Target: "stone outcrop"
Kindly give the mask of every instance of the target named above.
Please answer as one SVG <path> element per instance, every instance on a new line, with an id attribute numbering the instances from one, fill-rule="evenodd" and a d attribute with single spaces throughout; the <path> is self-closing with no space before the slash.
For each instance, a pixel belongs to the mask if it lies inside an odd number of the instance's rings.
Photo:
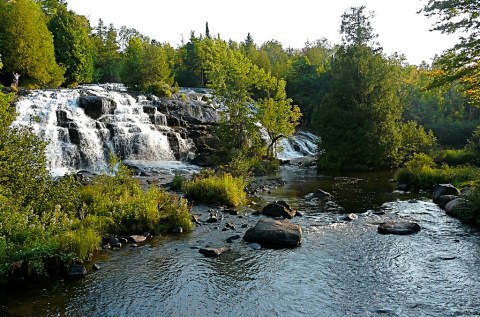
<path id="1" fill-rule="evenodd" d="M 85 113 L 90 117 L 94 119 L 99 119 L 101 116 L 106 115 L 113 114 L 117 106 L 114 100 L 105 97 L 92 95 L 85 95 L 79 97 L 79 103 L 80 107 L 84 109 Z"/>
<path id="2" fill-rule="evenodd" d="M 302 229 L 299 225 L 291 223 L 287 221 L 280 221 L 268 218 L 264 218 L 259 220 L 255 226 L 247 230 L 243 238 L 246 242 L 254 242 L 263 246 L 282 247 L 292 247 L 299 246 L 302 241 Z"/>

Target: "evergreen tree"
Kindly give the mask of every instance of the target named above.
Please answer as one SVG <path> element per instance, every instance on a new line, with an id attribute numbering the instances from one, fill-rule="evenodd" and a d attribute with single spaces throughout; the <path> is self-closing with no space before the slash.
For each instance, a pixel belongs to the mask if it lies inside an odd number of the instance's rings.
<path id="1" fill-rule="evenodd" d="M 14 1 L 0 0 L 0 52 L 4 59 L 4 68 L 7 73 L 16 72 L 21 73 L 21 82 L 23 85 L 36 87 L 55 87 L 60 85 L 64 80 L 63 75 L 64 71 L 56 62 L 52 35 L 47 28 L 46 18 L 39 5 L 35 2 L 31 0 L 18 0 Z"/>
<path id="2" fill-rule="evenodd" d="M 398 95 L 400 74 L 395 60 L 387 59 L 382 56 L 377 49 L 365 45 L 373 38 L 368 17 L 357 15 L 363 12 L 361 8 L 356 10 L 352 9 L 353 15 L 346 13 L 342 17 L 342 25 L 350 25 L 341 30 L 347 43 L 338 50 L 331 68 L 331 82 L 324 99 L 315 110 L 314 117 L 314 126 L 322 140 L 322 147 L 324 152 L 319 158 L 319 167 L 328 168 L 375 168 L 394 165 L 399 161 L 398 149 L 401 139 L 399 132 L 399 127 L 402 111 L 402 107 Z M 356 23 L 349 24 L 353 16 Z"/>
<path id="3" fill-rule="evenodd" d="M 100 19 L 92 37 L 92 42 L 94 50 L 94 74 L 93 76 L 95 81 L 106 82 L 120 82 L 121 58 L 119 51 L 120 47 L 117 40 L 117 31 L 111 23 L 108 28 L 104 24 L 102 19 Z"/>

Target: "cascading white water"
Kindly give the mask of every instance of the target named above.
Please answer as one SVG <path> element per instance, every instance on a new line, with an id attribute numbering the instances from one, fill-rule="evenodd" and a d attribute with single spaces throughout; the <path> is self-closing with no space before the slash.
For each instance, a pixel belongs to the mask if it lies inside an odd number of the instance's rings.
<path id="1" fill-rule="evenodd" d="M 62 175 L 69 171 L 84 169 L 94 172 L 103 172 L 107 170 L 109 153 L 112 150 L 124 160 L 161 161 L 175 161 L 175 156 L 170 146 L 167 134 L 170 133 L 176 137 L 179 149 L 183 153 L 187 153 L 192 146 L 192 142 L 185 140 L 177 133 L 172 132 L 168 126 L 166 116 L 155 108 L 151 117 L 144 111 L 144 104 L 140 95 L 139 102 L 129 94 L 110 90 L 113 87 L 89 85 L 76 89 L 44 90 L 36 90 L 21 98 L 16 104 L 18 114 L 16 120 L 12 125 L 18 127 L 29 127 L 35 133 L 48 142 L 46 153 L 49 169 L 53 175 Z M 96 98 L 101 102 L 101 109 L 105 100 L 111 107 L 106 113 L 102 113 L 97 117 L 87 115 L 86 110 L 82 107 L 80 99 L 85 96 Z"/>
<path id="2" fill-rule="evenodd" d="M 299 131 L 293 136 L 289 138 L 285 138 L 281 139 L 277 146 L 278 151 L 277 154 L 277 158 L 283 160 L 287 160 L 309 156 L 315 156 L 317 153 L 319 137 L 309 132 L 305 131 Z"/>

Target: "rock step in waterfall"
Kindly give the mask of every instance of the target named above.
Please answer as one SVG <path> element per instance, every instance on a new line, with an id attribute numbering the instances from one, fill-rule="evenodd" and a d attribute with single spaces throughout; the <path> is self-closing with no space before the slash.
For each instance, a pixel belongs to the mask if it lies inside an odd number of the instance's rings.
<path id="1" fill-rule="evenodd" d="M 188 161 L 198 154 L 214 151 L 218 145 L 216 140 L 212 135 L 212 126 L 219 123 L 221 107 L 206 89 L 183 89 L 171 98 L 159 98 L 155 96 L 135 93 L 127 93 L 122 85 L 104 84 L 106 85 L 86 85 L 73 89 L 33 90 L 16 102 L 18 116 L 12 126 L 19 127 L 30 127 L 33 132 L 49 143 L 46 150 L 48 167 L 53 175 L 62 175 L 68 172 L 83 170 L 98 173 L 108 171 L 108 159 L 111 151 L 130 164 L 150 162 L 157 165 L 161 162 L 168 164 L 178 161 Z M 300 132 L 295 137 L 282 140 L 278 157 L 285 160 L 315 154 L 317 137 L 307 132 Z"/>

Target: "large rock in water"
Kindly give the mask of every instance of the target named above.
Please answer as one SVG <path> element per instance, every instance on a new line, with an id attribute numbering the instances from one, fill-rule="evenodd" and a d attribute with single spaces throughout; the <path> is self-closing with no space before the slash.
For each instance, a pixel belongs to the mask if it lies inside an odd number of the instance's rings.
<path id="1" fill-rule="evenodd" d="M 378 227 L 378 232 L 384 234 L 389 234 L 406 235 L 415 233 L 419 231 L 420 231 L 420 227 L 417 223 L 401 221 L 399 222 L 390 221 L 392 222 L 387 222 L 381 223 Z"/>
<path id="2" fill-rule="evenodd" d="M 263 246 L 286 247 L 294 247 L 300 245 L 302 241 L 302 229 L 299 225 L 284 221 L 280 221 L 267 218 L 259 220 L 255 226 L 255 227 L 248 229 L 243 238 L 246 242 L 255 242 L 260 244 Z"/>
<path id="3" fill-rule="evenodd" d="M 273 217 L 281 217 L 291 219 L 295 216 L 297 210 L 293 210 L 289 205 L 289 204 L 284 201 L 276 201 L 274 202 L 269 204 L 265 206 L 262 210 L 262 214 Z"/>
<path id="4" fill-rule="evenodd" d="M 117 105 L 114 100 L 109 99 L 105 97 L 95 96 L 90 95 L 88 96 L 80 96 L 79 101 L 80 107 L 84 109 L 86 115 L 94 119 L 99 119 L 101 116 L 109 114 L 114 114 L 114 109 L 115 111 Z"/>
<path id="5" fill-rule="evenodd" d="M 438 203 L 439 198 L 444 195 L 454 195 L 459 196 L 460 194 L 459 190 L 452 185 L 450 184 L 438 184 L 434 186 L 433 197 L 433 202 Z"/>

